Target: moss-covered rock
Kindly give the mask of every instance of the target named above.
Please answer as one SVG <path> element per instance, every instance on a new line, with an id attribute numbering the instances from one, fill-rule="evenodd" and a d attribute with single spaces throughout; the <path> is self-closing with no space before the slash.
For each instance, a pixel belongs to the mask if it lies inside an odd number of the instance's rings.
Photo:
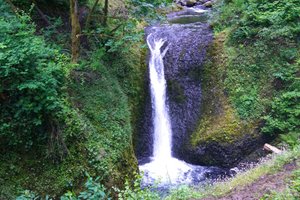
<path id="1" fill-rule="evenodd" d="M 186 160 L 195 164 L 214 165 L 229 167 L 243 159 L 243 157 L 249 154 L 264 142 L 263 136 L 258 132 L 259 120 L 242 120 L 237 113 L 235 109 L 231 104 L 224 83 L 226 76 L 226 69 L 229 62 L 228 53 L 225 48 L 227 33 L 223 32 L 217 35 L 209 51 L 206 63 L 200 75 L 202 84 L 201 116 L 197 127 L 191 136 L 189 141 L 185 143 L 185 153 L 188 155 Z"/>

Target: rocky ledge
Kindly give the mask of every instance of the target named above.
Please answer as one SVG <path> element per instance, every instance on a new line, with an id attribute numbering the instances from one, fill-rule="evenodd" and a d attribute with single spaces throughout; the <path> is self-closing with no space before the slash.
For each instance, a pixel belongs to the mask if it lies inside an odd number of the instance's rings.
<path id="1" fill-rule="evenodd" d="M 192 6 L 203 5 L 205 7 L 212 7 L 213 5 L 213 1 L 211 0 L 176 0 L 176 3 L 181 6 L 194 7 Z"/>

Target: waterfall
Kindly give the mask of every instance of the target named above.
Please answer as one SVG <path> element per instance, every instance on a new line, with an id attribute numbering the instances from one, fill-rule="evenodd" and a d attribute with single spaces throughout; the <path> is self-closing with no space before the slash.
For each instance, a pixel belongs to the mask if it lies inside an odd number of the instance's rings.
<path id="1" fill-rule="evenodd" d="M 171 126 L 168 111 L 167 113 L 166 96 L 166 82 L 164 74 L 164 67 L 163 58 L 169 48 L 167 46 L 161 54 L 161 49 L 165 42 L 163 39 L 156 40 L 155 38 L 152 45 L 150 39 L 152 35 L 151 33 L 147 39 L 148 46 L 151 52 L 151 56 L 149 64 L 150 77 L 151 91 L 151 97 L 152 105 L 154 113 L 153 123 L 154 127 L 154 131 L 153 160 L 170 160 L 171 156 L 172 135 L 171 130 Z"/>
<path id="2" fill-rule="evenodd" d="M 143 164 L 139 166 L 140 171 L 144 172 L 143 181 L 143 185 L 148 185 L 157 184 L 163 187 L 169 187 L 170 185 L 187 184 L 196 184 L 205 181 L 207 176 L 214 172 L 214 173 L 219 169 L 207 167 L 192 165 L 178 159 L 183 158 L 181 149 L 181 145 L 184 145 L 185 135 L 188 128 L 194 126 L 195 120 L 199 118 L 201 93 L 200 85 L 189 73 L 202 65 L 205 57 L 205 51 L 204 47 L 208 45 L 211 36 L 208 25 L 204 22 L 208 16 L 207 11 L 197 7 L 192 8 L 186 8 L 178 12 L 169 14 L 168 19 L 169 23 L 156 26 L 152 26 L 147 29 L 147 42 L 150 53 L 149 66 L 150 88 L 152 113 L 151 118 L 152 123 L 150 126 L 150 117 L 146 119 L 147 125 L 152 128 L 141 130 L 149 134 L 138 145 L 140 146 L 147 145 L 147 139 L 150 134 L 153 138 L 152 155 L 149 160 L 147 156 L 148 163 L 142 162 Z M 179 105 L 174 104 L 174 99 L 167 102 L 167 91 L 164 64 L 168 67 L 168 73 L 170 80 L 176 80 L 182 90 L 185 100 Z M 167 57 L 168 63 L 164 63 L 164 57 L 168 51 Z M 172 112 L 169 116 L 169 106 Z M 148 117 L 151 114 L 145 113 Z M 171 136 L 176 133 L 175 137 Z M 172 153 L 172 145 L 174 151 Z M 177 79 L 178 76 L 182 76 Z"/>
<path id="3" fill-rule="evenodd" d="M 149 62 L 149 66 L 151 94 L 151 99 L 153 112 L 153 116 L 152 120 L 154 128 L 153 136 L 154 138 L 153 151 L 153 155 L 151 159 L 151 162 L 140 166 L 140 170 L 145 173 L 143 180 L 144 184 L 150 184 L 160 180 L 160 184 L 165 185 L 184 183 L 191 183 L 202 178 L 204 171 L 202 166 L 194 166 L 172 157 L 172 135 L 171 122 L 170 122 L 166 98 L 166 82 L 164 72 L 164 67 L 163 58 L 168 50 L 167 46 L 162 52 L 162 48 L 167 41 L 152 34 L 147 37 L 147 43 L 151 52 L 151 56 Z"/>

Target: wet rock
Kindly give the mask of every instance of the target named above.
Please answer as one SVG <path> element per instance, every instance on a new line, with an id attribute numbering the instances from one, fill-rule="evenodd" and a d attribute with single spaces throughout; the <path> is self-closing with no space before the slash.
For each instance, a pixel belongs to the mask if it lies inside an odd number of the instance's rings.
<path id="1" fill-rule="evenodd" d="M 145 87 L 147 88 L 144 88 L 146 95 L 144 104 L 145 104 L 143 112 L 144 114 L 136 125 L 137 135 L 135 135 L 133 142 L 134 142 L 135 152 L 136 156 L 138 160 L 139 164 L 147 163 L 149 161 L 149 157 L 152 156 L 153 150 L 153 138 L 152 134 L 154 129 L 152 121 L 152 114 L 153 116 L 152 110 L 151 99 L 149 83 L 150 85 L 149 75 L 149 71 L 145 76 Z M 147 57 L 147 61 L 148 63 L 148 59 Z"/>
<path id="2" fill-rule="evenodd" d="M 213 6 L 213 2 L 212 1 L 208 1 L 203 4 L 205 7 L 212 7 Z"/>
<path id="3" fill-rule="evenodd" d="M 186 0 L 176 0 L 176 4 L 177 4 L 181 6 L 186 6 Z"/>
<path id="4" fill-rule="evenodd" d="M 196 126 L 201 113 L 200 110 L 201 92 L 200 81 L 197 77 L 198 70 L 202 68 L 206 54 L 206 50 L 212 40 L 212 32 L 208 24 L 202 23 L 195 23 L 191 24 L 176 24 L 157 27 L 151 27 L 146 31 L 147 35 L 151 33 L 159 38 L 163 38 L 168 40 L 162 49 L 168 46 L 169 49 L 164 57 L 165 71 L 165 76 L 167 83 L 167 98 L 172 126 L 173 138 L 173 147 L 174 155 L 183 148 L 184 140 L 183 138 L 187 139 Z M 152 152 L 152 147 L 153 141 L 152 137 L 153 125 L 151 119 L 152 115 L 151 106 L 150 87 L 148 83 L 148 92 L 144 115 L 143 122 L 139 127 L 139 131 L 138 140 L 135 145 L 138 159 L 144 161 L 143 157 L 151 156 Z M 146 78 L 147 82 L 149 83 L 149 77 Z"/>
<path id="5" fill-rule="evenodd" d="M 191 7 L 195 5 L 196 5 L 197 1 L 198 0 L 177 0 L 176 2 L 178 5 Z"/>
<path id="6" fill-rule="evenodd" d="M 194 6 L 197 2 L 196 0 L 187 0 L 186 2 L 186 6 L 190 7 Z"/>
<path id="7" fill-rule="evenodd" d="M 246 134 L 241 138 L 231 143 L 223 143 L 211 141 L 207 141 L 206 143 L 199 144 L 193 148 L 187 141 L 183 146 L 182 151 L 178 152 L 178 156 L 180 159 L 184 158 L 187 162 L 198 165 L 221 166 L 219 167 L 230 168 L 235 166 L 247 155 L 248 155 L 256 149 L 264 144 L 266 140 L 266 138 L 257 132 L 257 135 L 255 136 L 251 134 Z M 240 134 L 243 135 L 243 133 Z"/>

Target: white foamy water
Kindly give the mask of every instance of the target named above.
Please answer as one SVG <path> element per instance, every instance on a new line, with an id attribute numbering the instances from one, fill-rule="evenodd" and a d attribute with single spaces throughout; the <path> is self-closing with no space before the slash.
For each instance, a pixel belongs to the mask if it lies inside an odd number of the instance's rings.
<path id="1" fill-rule="evenodd" d="M 149 64 L 151 91 L 151 97 L 153 113 L 153 120 L 154 131 L 153 135 L 154 139 L 153 150 L 153 157 L 151 158 L 151 162 L 140 166 L 140 170 L 145 172 L 143 182 L 145 184 L 150 184 L 159 181 L 161 185 L 185 183 L 191 183 L 202 178 L 204 171 L 204 167 L 191 165 L 172 157 L 172 136 L 171 123 L 169 118 L 168 107 L 166 101 L 166 82 L 164 72 L 164 67 L 163 58 L 168 50 L 167 46 L 162 52 L 161 49 L 164 45 L 166 41 L 161 38 L 156 38 L 151 33 L 147 38 L 147 43 L 151 52 L 151 56 Z"/>
<path id="2" fill-rule="evenodd" d="M 193 7 L 188 8 L 186 9 L 194 12 L 197 13 L 204 13 L 208 12 L 208 11 L 201 8 Z"/>

